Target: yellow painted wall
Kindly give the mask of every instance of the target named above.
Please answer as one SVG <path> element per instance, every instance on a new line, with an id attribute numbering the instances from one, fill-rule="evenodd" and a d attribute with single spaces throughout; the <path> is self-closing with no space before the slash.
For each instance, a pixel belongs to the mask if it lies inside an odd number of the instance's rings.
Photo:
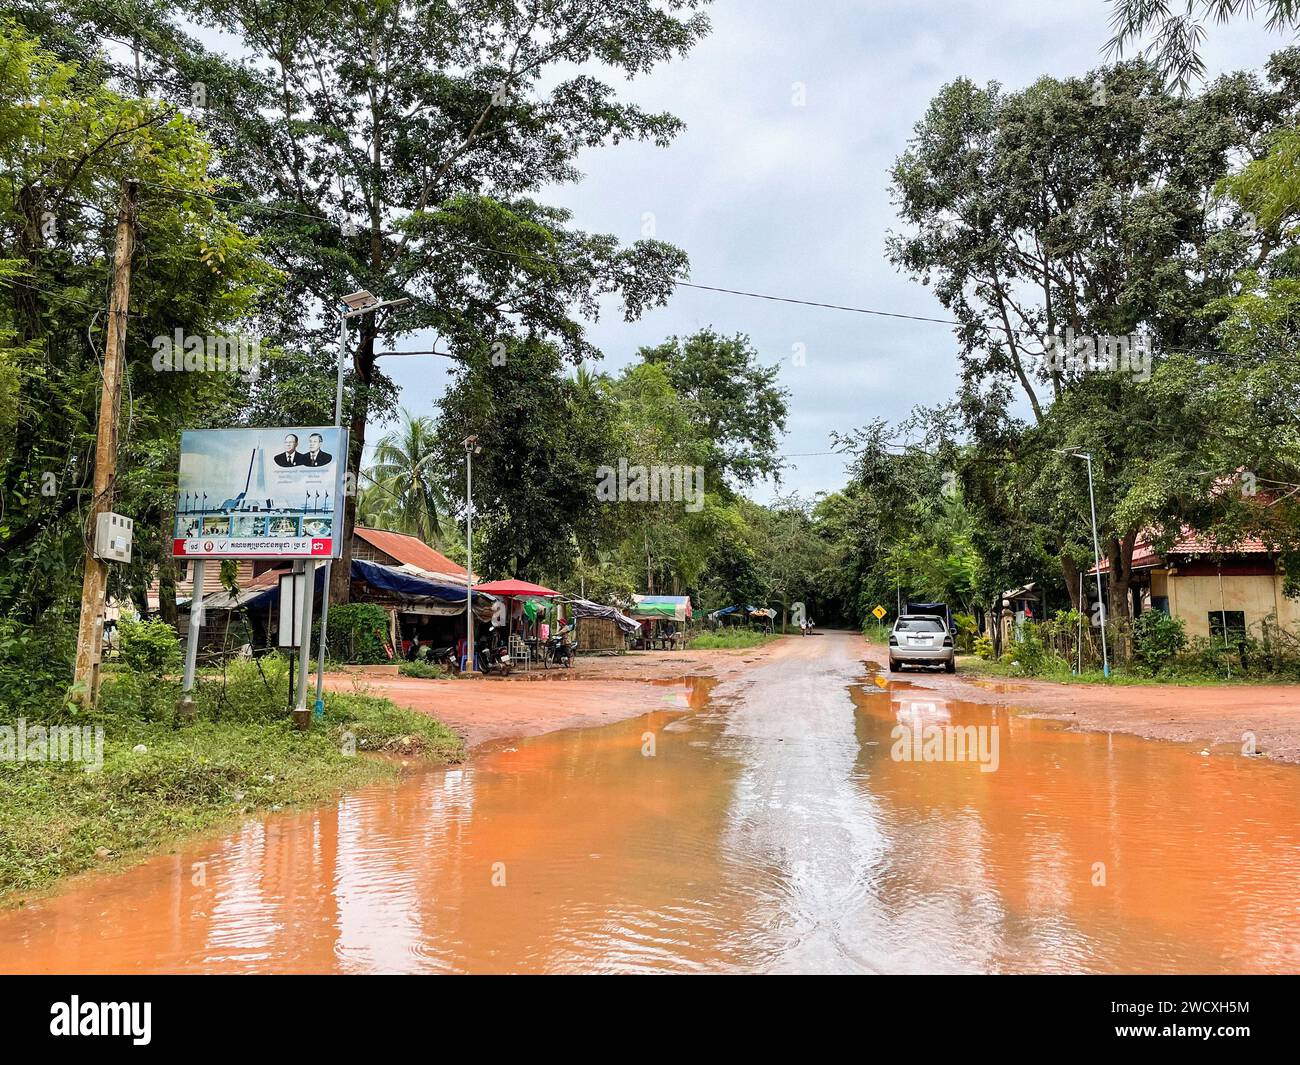
<path id="1" fill-rule="evenodd" d="M 1188 636 L 1209 637 L 1209 613 L 1220 609 L 1244 612 L 1248 631 L 1270 615 L 1276 614 L 1279 624 L 1293 633 L 1300 633 L 1300 602 L 1287 598 L 1282 594 L 1282 576 L 1253 575 L 1249 576 L 1223 575 L 1221 592 L 1218 575 L 1185 576 L 1174 573 L 1168 577 L 1170 613 L 1184 619 Z M 1257 627 L 1251 635 L 1259 635 Z"/>

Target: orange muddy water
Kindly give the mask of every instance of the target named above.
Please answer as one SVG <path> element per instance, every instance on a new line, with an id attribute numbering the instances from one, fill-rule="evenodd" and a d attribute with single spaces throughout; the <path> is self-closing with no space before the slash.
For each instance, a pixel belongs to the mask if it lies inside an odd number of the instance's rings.
<path id="1" fill-rule="evenodd" d="M 736 679 L 665 688 L 663 709 L 616 724 L 485 746 L 465 765 L 356 793 L 329 809 L 270 818 L 115 875 L 81 879 L 60 895 L 0 915 L 0 971 L 16 972 L 1191 971 L 1299 971 L 1300 967 L 1300 768 L 1185 745 L 1066 730 L 1055 723 L 1016 717 L 995 705 L 962 703 L 897 680 L 879 691 L 854 639 L 833 635 L 802 640 Z M 965 751 L 948 739 L 969 725 Z"/>

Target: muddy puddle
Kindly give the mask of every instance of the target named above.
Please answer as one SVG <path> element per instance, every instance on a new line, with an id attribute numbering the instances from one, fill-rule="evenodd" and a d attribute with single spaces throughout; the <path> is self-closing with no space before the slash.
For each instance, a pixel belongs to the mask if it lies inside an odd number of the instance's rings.
<path id="1" fill-rule="evenodd" d="M 1300 769 L 1182 745 L 1068 731 L 1052 722 L 1015 717 L 997 706 L 954 701 L 900 682 L 883 691 L 852 662 L 843 676 L 812 659 L 798 670 L 763 671 L 710 699 L 709 681 L 667 686 L 662 710 L 621 723 L 490 745 L 464 765 L 352 794 L 333 808 L 272 817 L 114 875 L 80 879 L 59 895 L 0 915 L 0 971 L 15 972 L 1288 971 L 1300 970 Z M 948 736 L 969 726 L 970 745 L 958 759 Z"/>

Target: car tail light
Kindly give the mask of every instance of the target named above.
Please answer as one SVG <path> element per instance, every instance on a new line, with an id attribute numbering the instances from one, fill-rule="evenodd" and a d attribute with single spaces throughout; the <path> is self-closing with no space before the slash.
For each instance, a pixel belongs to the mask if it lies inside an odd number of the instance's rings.
<path id="1" fill-rule="evenodd" d="M 898 641 L 897 636 L 891 633 L 889 640 L 889 646 L 898 646 Z"/>
<path id="2" fill-rule="evenodd" d="M 944 647 L 953 647 L 953 639 L 951 635 L 947 635 L 944 639 L 943 644 Z"/>

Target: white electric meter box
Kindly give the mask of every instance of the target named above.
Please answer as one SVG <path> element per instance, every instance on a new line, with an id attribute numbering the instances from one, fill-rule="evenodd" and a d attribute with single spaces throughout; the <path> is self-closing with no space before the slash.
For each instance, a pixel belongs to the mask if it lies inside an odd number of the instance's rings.
<path id="1" fill-rule="evenodd" d="M 133 520 L 122 515 L 110 512 L 98 514 L 96 523 L 94 555 L 102 561 L 129 563 L 131 559 L 133 540 Z"/>

